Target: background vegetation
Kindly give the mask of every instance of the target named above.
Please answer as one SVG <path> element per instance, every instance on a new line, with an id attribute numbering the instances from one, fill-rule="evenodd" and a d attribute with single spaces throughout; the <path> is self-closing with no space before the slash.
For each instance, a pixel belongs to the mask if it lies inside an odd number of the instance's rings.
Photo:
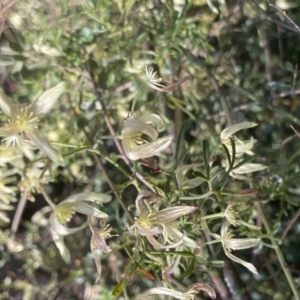
<path id="1" fill-rule="evenodd" d="M 225 257 L 219 244 L 210 245 L 208 255 L 213 261 L 225 261 L 225 266 L 195 262 L 188 277 L 184 267 L 178 268 L 172 283 L 180 289 L 194 282 L 209 282 L 216 292 L 218 299 L 299 299 L 295 287 L 299 292 L 300 276 L 299 206 L 300 184 L 299 139 L 291 125 L 299 132 L 300 118 L 298 64 L 300 57 L 300 30 L 297 24 L 300 12 L 299 2 L 284 0 L 274 2 L 256 0 L 213 1 L 197 0 L 81 0 L 13 1 L 3 0 L 0 10 L 0 83 L 5 93 L 17 103 L 31 103 L 42 93 L 62 81 L 66 83 L 65 90 L 50 112 L 39 123 L 44 133 L 63 155 L 66 163 L 64 167 L 52 165 L 50 182 L 44 185 L 54 202 L 58 203 L 72 194 L 86 191 L 107 192 L 113 195 L 113 200 L 103 207 L 115 234 L 108 242 L 113 250 L 110 254 L 101 254 L 102 276 L 99 283 L 95 285 L 96 269 L 90 246 L 91 233 L 87 229 L 67 237 L 65 241 L 71 253 L 71 261 L 69 265 L 63 261 L 52 240 L 47 219 L 31 219 L 46 203 L 40 192 L 32 193 L 36 201 L 23 200 L 18 185 L 22 178 L 21 172 L 7 178 L 5 173 L 15 168 L 14 163 L 5 161 L 3 147 L 0 159 L 0 196 L 5 195 L 8 187 L 17 201 L 9 203 L 14 207 L 5 213 L 8 221 L 3 220 L 0 235 L 1 258 L 0 263 L 1 299 L 116 299 L 112 293 L 131 258 L 126 250 L 135 247 L 135 240 L 126 228 L 126 223 L 131 225 L 136 214 L 134 206 L 139 187 L 151 186 L 166 189 L 167 174 L 156 172 L 156 167 L 128 161 L 122 153 L 119 142 L 108 137 L 120 135 L 135 99 L 134 117 L 156 112 L 164 117 L 168 134 L 174 136 L 174 143 L 151 163 L 160 165 L 167 173 L 172 171 L 177 140 L 184 154 L 183 163 L 204 163 L 202 141 L 206 138 L 210 144 L 209 163 L 218 165 L 225 154 L 220 152 L 220 133 L 227 125 L 225 101 L 227 102 L 234 122 L 256 122 L 258 126 L 241 133 L 246 139 L 252 136 L 257 140 L 254 150 L 256 163 L 267 165 L 267 170 L 254 173 L 245 180 L 229 179 L 226 190 L 229 196 L 223 195 L 222 200 L 207 201 L 206 211 L 210 213 L 220 212 L 230 202 L 234 202 L 243 218 L 251 218 L 263 229 L 258 233 L 244 229 L 238 234 L 261 239 L 260 246 L 239 254 L 256 266 L 259 274 L 255 275 Z M 148 288 L 156 286 L 158 278 L 156 266 L 144 261 L 144 273 L 135 269 L 130 276 L 130 284 L 127 289 L 131 299 Z M 157 91 L 146 85 L 145 66 L 152 66 L 163 79 L 162 84 L 170 85 L 187 76 L 191 79 L 168 93 Z M 43 156 L 38 150 L 32 150 L 33 157 L 22 158 L 26 164 Z M 100 156 L 83 148 L 94 143 L 101 152 Z M 181 125 L 189 119 L 184 138 L 179 138 Z M 112 162 L 117 163 L 133 177 L 128 179 Z M 76 215 L 73 220 L 74 224 L 80 224 L 84 216 Z M 7 115 L 0 113 L 1 126 L 7 122 Z M 201 186 L 196 193 L 205 193 L 205 187 Z M 197 297 L 204 299 L 208 297 L 204 292 Z M 196 199 L 191 205 L 200 206 Z M 154 274 L 156 281 L 149 278 L 150 274 Z M 212 223 L 217 229 L 220 223 Z"/>

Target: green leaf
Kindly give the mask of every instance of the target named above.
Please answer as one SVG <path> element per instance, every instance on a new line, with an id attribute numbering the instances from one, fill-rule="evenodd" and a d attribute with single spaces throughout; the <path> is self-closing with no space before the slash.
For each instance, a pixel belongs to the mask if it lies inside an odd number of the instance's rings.
<path id="1" fill-rule="evenodd" d="M 227 159 L 229 163 L 229 166 L 231 166 L 231 156 L 228 149 L 225 144 L 222 144 L 222 146 L 225 152 Z"/>
<path id="2" fill-rule="evenodd" d="M 175 168 L 177 167 L 180 161 L 179 160 L 180 153 L 183 147 L 183 143 L 184 139 L 185 136 L 187 131 L 191 128 L 192 122 L 191 120 L 187 120 L 183 122 L 181 127 L 179 133 L 177 140 L 177 142 L 176 146 L 174 159 L 175 161 Z"/>
<path id="3" fill-rule="evenodd" d="M 291 87 L 291 86 L 281 82 L 273 81 L 271 81 L 265 84 L 265 89 L 269 91 L 275 91 L 281 89 L 290 89 Z"/>
<path id="4" fill-rule="evenodd" d="M 299 201 L 298 201 L 295 199 L 291 197 L 285 197 L 284 200 L 290 204 L 297 207 L 299 206 Z"/>
<path id="5" fill-rule="evenodd" d="M 207 176 L 208 180 L 209 178 L 210 173 L 209 158 L 209 141 L 205 139 L 203 141 L 203 156 L 204 164 Z"/>
<path id="6" fill-rule="evenodd" d="M 232 159 L 230 165 L 230 170 L 233 168 L 235 160 L 236 153 L 236 149 L 234 140 L 231 138 L 230 137 L 230 141 L 232 149 Z"/>
<path id="7" fill-rule="evenodd" d="M 210 177 L 210 181 L 212 181 L 220 174 L 225 171 L 226 171 L 224 167 L 218 166 L 216 166 L 212 168 L 211 171 Z"/>
<path id="8" fill-rule="evenodd" d="M 193 174 L 193 175 L 202 179 L 206 181 L 208 181 L 208 179 L 205 175 L 198 171 L 194 171 Z"/>
<path id="9" fill-rule="evenodd" d="M 191 261 L 186 270 L 184 277 L 187 278 L 191 276 L 194 272 L 195 262 L 195 256 L 194 256 Z"/>
<path id="10" fill-rule="evenodd" d="M 241 167 L 243 165 L 251 162 L 255 157 L 253 156 L 248 156 L 248 157 L 239 162 L 238 164 L 231 168 L 231 170 L 237 169 Z"/>

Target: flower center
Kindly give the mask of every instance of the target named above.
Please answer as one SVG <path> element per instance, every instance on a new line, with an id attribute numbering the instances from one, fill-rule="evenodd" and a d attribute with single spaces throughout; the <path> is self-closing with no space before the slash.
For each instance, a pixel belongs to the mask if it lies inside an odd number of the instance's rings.
<path id="1" fill-rule="evenodd" d="M 71 220 L 72 216 L 75 214 L 76 210 L 76 208 L 74 204 L 65 204 L 61 206 L 56 208 L 56 215 L 60 223 L 64 225 Z"/>
<path id="2" fill-rule="evenodd" d="M 133 149 L 143 144 L 148 143 L 148 141 L 143 137 L 143 133 L 136 131 L 132 131 L 125 133 L 123 139 L 123 143 L 126 148 Z"/>
<path id="3" fill-rule="evenodd" d="M 39 120 L 34 114 L 30 108 L 29 104 L 25 106 L 22 106 L 17 109 L 15 113 L 12 117 L 11 123 L 15 125 L 18 128 L 19 132 L 24 132 L 29 129 L 33 127 L 35 127 L 36 124 Z"/>

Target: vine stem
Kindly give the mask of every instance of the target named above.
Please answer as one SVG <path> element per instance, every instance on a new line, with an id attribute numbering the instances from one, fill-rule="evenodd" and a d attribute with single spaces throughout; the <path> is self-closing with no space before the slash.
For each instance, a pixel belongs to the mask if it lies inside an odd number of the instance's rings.
<path id="1" fill-rule="evenodd" d="M 274 239 L 270 239 L 271 242 L 274 247 L 274 249 L 280 264 L 284 272 L 288 282 L 291 288 L 293 293 L 296 300 L 300 300 L 299 292 L 298 291 L 291 273 L 287 265 L 283 255 L 278 244 L 276 243 Z M 272 235 L 272 232 L 270 226 L 262 208 L 261 204 L 257 201 L 256 205 L 262 219 L 265 228 L 268 235 Z"/>

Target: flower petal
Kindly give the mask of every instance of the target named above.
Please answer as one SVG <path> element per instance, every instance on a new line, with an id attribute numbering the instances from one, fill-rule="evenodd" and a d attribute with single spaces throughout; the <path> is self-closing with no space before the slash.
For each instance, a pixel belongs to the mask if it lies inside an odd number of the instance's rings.
<path id="1" fill-rule="evenodd" d="M 221 133 L 220 138 L 222 143 L 228 139 L 231 136 L 238 131 L 242 130 L 243 129 L 251 128 L 256 126 L 259 124 L 252 122 L 244 122 L 236 124 L 235 124 L 228 127 L 224 129 Z"/>
<path id="2" fill-rule="evenodd" d="M 182 239 L 179 241 L 173 244 L 169 245 L 164 245 L 158 242 L 154 237 L 155 236 L 150 235 L 146 235 L 146 237 L 150 244 L 152 244 L 155 248 L 160 249 L 166 249 L 175 248 L 182 244 L 183 239 Z"/>
<path id="3" fill-rule="evenodd" d="M 83 224 L 80 226 L 72 228 L 69 228 L 60 223 L 58 219 L 55 214 L 55 210 L 50 216 L 49 220 L 52 231 L 55 231 L 58 235 L 63 236 L 69 235 L 77 232 L 83 229 L 87 226 L 88 223 L 87 222 Z"/>
<path id="4" fill-rule="evenodd" d="M 249 248 L 254 247 L 258 245 L 260 241 L 260 239 L 250 238 L 237 239 L 231 238 L 230 239 L 224 238 L 223 241 L 224 245 L 229 249 L 236 250 L 240 250 Z"/>
<path id="5" fill-rule="evenodd" d="M 172 140 L 172 136 L 166 136 L 168 137 L 163 137 L 156 140 L 152 142 L 135 147 L 137 148 L 131 149 L 127 147 L 125 147 L 123 142 L 123 146 L 124 151 L 129 159 L 134 160 L 138 160 L 143 158 L 147 158 L 157 154 L 165 149 L 171 144 Z"/>
<path id="6" fill-rule="evenodd" d="M 159 224 L 165 223 L 169 223 L 182 216 L 190 213 L 196 210 L 197 208 L 198 207 L 188 206 L 173 206 L 175 207 L 170 207 L 159 211 L 153 214 L 153 215 L 155 218 L 155 222 Z"/>
<path id="7" fill-rule="evenodd" d="M 197 243 L 191 239 L 187 237 L 182 233 L 176 229 L 171 225 L 173 224 L 164 224 L 163 226 L 166 232 L 173 240 L 178 241 L 182 239 L 182 244 L 191 248 L 195 248 L 197 247 Z"/>
<path id="8" fill-rule="evenodd" d="M 123 135 L 125 140 L 126 139 L 126 135 L 130 135 L 131 132 L 140 132 L 143 134 L 147 135 L 153 140 L 157 139 L 158 134 L 156 130 L 150 125 L 140 119 L 134 118 L 128 118 L 126 122 L 122 131 L 122 137 Z"/>
<path id="9" fill-rule="evenodd" d="M 70 261 L 70 253 L 68 249 L 65 245 L 63 238 L 63 237 L 56 233 L 55 231 L 51 230 L 52 236 L 52 238 L 62 257 L 66 263 L 69 263 Z"/>
<path id="10" fill-rule="evenodd" d="M 0 107 L 4 113 L 8 116 L 11 116 L 11 113 L 14 107 L 12 102 L 10 98 L 7 96 L 5 94 L 1 88 L 0 90 Z"/>
<path id="11" fill-rule="evenodd" d="M 233 261 L 241 264 L 251 271 L 252 273 L 257 274 L 259 273 L 257 271 L 253 264 L 247 262 L 235 256 L 228 251 L 229 250 L 224 249 L 224 251 L 227 257 L 231 259 Z"/>
<path id="12" fill-rule="evenodd" d="M 26 135 L 34 142 L 36 146 L 44 152 L 51 160 L 59 165 L 63 166 L 65 165 L 64 160 L 60 153 L 55 149 L 53 148 L 47 138 L 40 134 L 38 130 L 34 129 L 32 129 L 26 131 Z"/>
<path id="13" fill-rule="evenodd" d="M 36 117 L 40 118 L 44 115 L 49 112 L 56 101 L 63 92 L 65 87 L 64 82 L 61 82 L 52 88 L 46 91 L 32 104 L 31 108 L 35 113 Z"/>
<path id="14" fill-rule="evenodd" d="M 102 219 L 108 218 L 108 216 L 107 214 L 92 206 L 86 203 L 82 202 L 77 202 L 75 207 L 75 211 L 89 216 L 93 216 L 99 218 L 104 218 Z"/>
<path id="15" fill-rule="evenodd" d="M 86 192 L 82 193 L 78 193 L 70 196 L 65 199 L 65 200 L 58 204 L 58 206 L 62 205 L 66 203 L 71 203 L 85 201 L 91 201 L 102 204 L 102 203 L 106 203 L 110 201 L 112 197 L 109 195 L 101 193 L 89 192 Z"/>
<path id="16" fill-rule="evenodd" d="M 159 132 L 165 130 L 165 125 L 164 121 L 159 115 L 155 114 L 149 114 L 151 115 L 147 115 L 140 117 L 139 116 L 139 121 L 140 120 L 148 124 L 154 124 L 158 125 L 157 130 Z"/>

